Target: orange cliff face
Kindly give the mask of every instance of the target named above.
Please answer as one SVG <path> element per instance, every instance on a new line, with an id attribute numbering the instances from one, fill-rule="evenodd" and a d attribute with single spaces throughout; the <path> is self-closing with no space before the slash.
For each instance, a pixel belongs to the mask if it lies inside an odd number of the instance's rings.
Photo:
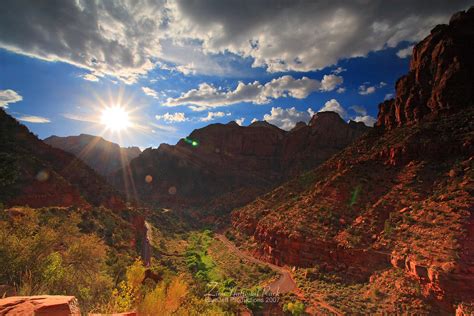
<path id="1" fill-rule="evenodd" d="M 123 192 L 136 192 L 139 199 L 160 204 L 165 207 L 193 208 L 222 211 L 250 202 L 257 196 L 266 192 L 291 176 L 320 164 L 364 134 L 369 128 L 363 125 L 344 122 L 335 112 L 317 113 L 309 125 L 301 123 L 291 131 L 287 132 L 265 122 L 256 122 L 247 127 L 242 127 L 233 122 L 226 124 L 215 124 L 193 131 L 186 140 L 181 140 L 174 146 L 163 144 L 157 149 L 147 149 L 137 158 L 131 162 L 130 167 L 115 173 L 114 182 Z M 123 173 L 129 176 L 124 180 Z"/>
<path id="2" fill-rule="evenodd" d="M 393 299 L 394 304 L 402 299 L 380 285 L 394 279 L 408 277 L 416 281 L 426 302 L 434 302 L 435 310 L 453 312 L 457 302 L 471 302 L 474 298 L 474 196 L 474 129 L 473 78 L 474 34 L 474 9 L 453 16 L 449 25 L 437 26 L 428 37 L 415 47 L 409 75 L 398 81 L 396 99 L 381 104 L 376 128 L 314 170 L 306 172 L 232 213 L 232 224 L 235 232 L 257 256 L 278 264 L 305 267 L 319 266 L 322 272 L 339 273 L 348 279 L 368 282 Z"/>

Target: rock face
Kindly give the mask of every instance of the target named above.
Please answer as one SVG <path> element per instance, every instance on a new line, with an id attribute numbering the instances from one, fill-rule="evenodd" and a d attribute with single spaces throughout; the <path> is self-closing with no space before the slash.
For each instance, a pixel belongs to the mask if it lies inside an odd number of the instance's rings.
<path id="1" fill-rule="evenodd" d="M 271 262 L 306 267 L 323 265 L 325 271 L 339 271 L 343 276 L 358 275 L 373 280 L 380 278 L 382 269 L 393 279 L 402 280 L 400 273 L 418 282 L 427 304 L 433 304 L 433 312 L 454 313 L 454 303 L 474 301 L 474 141 L 474 81 L 472 64 L 474 9 L 454 15 L 449 26 L 437 26 L 428 37 L 415 47 L 410 73 L 398 82 L 396 99 L 381 104 L 377 127 L 315 169 L 301 175 L 232 213 L 232 223 L 236 236 L 257 255 Z M 382 293 L 389 293 L 389 289 L 379 288 Z"/>
<path id="2" fill-rule="evenodd" d="M 45 295 L 41 296 L 17 296 L 0 299 L 0 315 L 23 315 L 66 316 L 79 316 L 81 315 L 79 306 L 77 300 L 74 296 L 60 296 Z"/>
<path id="3" fill-rule="evenodd" d="M 439 25 L 432 30 L 430 35 L 414 47 L 409 73 L 398 80 L 396 86 L 396 98 L 380 104 L 380 109 L 376 125 L 390 129 L 394 127 L 418 122 L 426 116 L 435 117 L 446 112 L 453 112 L 468 106 L 472 106 L 474 102 L 474 44 L 474 7 L 465 12 L 459 12 L 452 17 L 448 25 Z"/>
<path id="4" fill-rule="evenodd" d="M 87 207 L 91 205 L 101 205 L 112 208 L 120 208 L 125 205 L 119 193 L 109 186 L 102 177 L 98 175 L 89 167 L 71 154 L 47 145 L 30 132 L 25 126 L 20 124 L 0 108 L 0 202 L 7 206 L 22 206 L 27 205 L 31 207 L 56 206 L 76 206 Z"/>
<path id="5" fill-rule="evenodd" d="M 363 126 L 345 123 L 336 113 L 326 112 L 315 115 L 310 124 L 299 124 L 297 129 L 287 132 L 265 122 L 255 122 L 247 127 L 242 127 L 234 123 L 224 124 L 214 124 L 194 131 L 185 139 L 180 140 L 175 146 L 163 144 L 157 149 L 147 149 L 137 158 L 131 162 L 130 167 L 116 173 L 114 183 L 132 198 L 136 196 L 143 200 L 155 202 L 166 207 L 178 206 L 183 207 L 192 206 L 218 210 L 228 209 L 250 201 L 291 176 L 318 165 L 365 133 L 370 128 Z"/>
<path id="6" fill-rule="evenodd" d="M 52 146 L 73 154 L 84 162 L 101 175 L 106 176 L 129 164 L 130 161 L 139 156 L 141 152 L 138 147 L 133 147 L 125 148 L 121 147 L 117 144 L 107 141 L 101 137 L 84 134 L 80 134 L 82 135 L 65 137 L 51 136 L 45 139 L 44 142 Z"/>

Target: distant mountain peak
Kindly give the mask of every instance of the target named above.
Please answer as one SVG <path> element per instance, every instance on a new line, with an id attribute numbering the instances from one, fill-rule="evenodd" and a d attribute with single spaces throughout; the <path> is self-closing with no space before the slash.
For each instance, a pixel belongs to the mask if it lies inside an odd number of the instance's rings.
<path id="1" fill-rule="evenodd" d="M 63 150 L 73 154 L 99 173 L 104 176 L 109 175 L 119 169 L 122 168 L 132 160 L 140 155 L 141 151 L 138 147 L 129 147 L 127 148 L 121 147 L 117 144 L 106 140 L 100 136 L 85 134 L 81 134 L 77 136 L 70 136 L 64 137 L 52 136 L 45 139 L 44 142 L 52 146 Z"/>

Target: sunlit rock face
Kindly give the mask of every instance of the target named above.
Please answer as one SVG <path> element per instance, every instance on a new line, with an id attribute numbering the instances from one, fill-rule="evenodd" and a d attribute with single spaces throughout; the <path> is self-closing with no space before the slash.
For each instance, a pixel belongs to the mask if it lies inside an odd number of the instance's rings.
<path id="1" fill-rule="evenodd" d="M 432 30 L 430 35 L 414 47 L 409 73 L 398 80 L 396 86 L 396 99 L 386 101 L 379 106 L 380 109 L 376 125 L 390 129 L 397 126 L 416 123 L 426 117 L 434 117 L 459 110 L 474 104 L 474 44 L 474 9 L 470 8 L 467 12 L 459 12 L 452 17 L 448 25 L 439 25 Z"/>
<path id="2" fill-rule="evenodd" d="M 107 141 L 101 137 L 82 134 L 81 135 L 64 137 L 52 136 L 45 139 L 44 142 L 52 146 L 73 154 L 84 162 L 101 175 L 106 176 L 129 164 L 130 161 L 138 156 L 141 152 L 138 147 L 133 147 L 125 148 L 121 147 L 117 144 Z"/>
<path id="3" fill-rule="evenodd" d="M 181 140 L 174 146 L 163 144 L 157 149 L 147 149 L 136 159 L 131 162 L 130 167 L 115 173 L 114 183 L 130 197 L 167 206 L 203 208 L 210 210 L 227 210 L 250 201 L 294 175 L 320 164 L 358 138 L 370 128 L 363 126 L 346 123 L 334 112 L 317 113 L 309 124 L 299 124 L 297 129 L 287 132 L 266 122 L 255 122 L 245 128 L 234 123 L 224 124 L 213 124 L 194 131 L 186 138 Z"/>

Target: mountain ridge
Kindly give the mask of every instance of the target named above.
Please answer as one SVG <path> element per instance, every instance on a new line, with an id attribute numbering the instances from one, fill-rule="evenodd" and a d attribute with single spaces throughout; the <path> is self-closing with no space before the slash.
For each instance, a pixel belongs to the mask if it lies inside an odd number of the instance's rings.
<path id="1" fill-rule="evenodd" d="M 116 173 L 114 179 L 114 184 L 124 192 L 129 192 L 129 197 L 155 202 L 167 207 L 177 206 L 222 210 L 248 202 L 283 180 L 324 161 L 371 128 L 345 123 L 338 114 L 326 112 L 318 114 L 312 124 L 303 126 L 297 131 L 288 132 L 270 124 L 262 122 L 255 122 L 249 126 L 243 127 L 236 124 L 212 124 L 194 131 L 175 145 L 162 144 L 156 149 L 147 149 L 126 168 Z M 150 181 L 146 182 L 147 175 Z"/>
<path id="2" fill-rule="evenodd" d="M 103 176 L 107 176 L 126 165 L 140 154 L 141 150 L 137 147 L 121 147 L 117 144 L 106 140 L 103 137 L 86 134 L 81 134 L 77 136 L 70 136 L 62 137 L 53 135 L 43 140 L 47 144 L 73 154 L 87 164 L 93 169 Z"/>

